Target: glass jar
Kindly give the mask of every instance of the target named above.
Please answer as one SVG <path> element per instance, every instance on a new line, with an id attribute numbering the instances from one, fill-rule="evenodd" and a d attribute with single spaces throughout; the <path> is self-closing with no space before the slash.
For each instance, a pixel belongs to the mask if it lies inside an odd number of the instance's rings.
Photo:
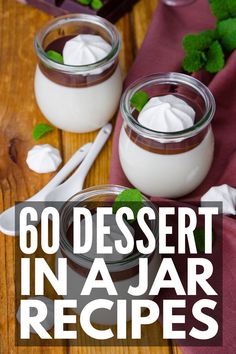
<path id="1" fill-rule="evenodd" d="M 169 6 L 180 6 L 189 5 L 197 0 L 162 0 L 164 4 L 168 5 Z"/>
<path id="2" fill-rule="evenodd" d="M 37 103 L 44 116 L 54 125 L 62 130 L 74 132 L 87 132 L 95 130 L 101 127 L 111 119 L 117 110 L 122 90 L 122 77 L 119 65 L 118 55 L 119 55 L 121 43 L 120 36 L 116 28 L 111 23 L 104 19 L 96 16 L 81 14 L 72 14 L 61 17 L 59 17 L 50 22 L 36 34 L 35 41 L 35 48 L 38 59 L 38 63 L 35 76 L 35 94 Z M 99 35 L 110 44 L 112 48 L 110 53 L 104 58 L 92 64 L 86 65 L 64 65 L 49 58 L 46 53 L 49 50 L 54 50 L 61 53 L 67 40 L 68 40 L 80 34 L 88 34 Z"/>
<path id="3" fill-rule="evenodd" d="M 214 150 L 214 139 L 211 124 L 215 111 L 215 101 L 213 96 L 207 87 L 202 83 L 196 79 L 190 76 L 178 73 L 161 73 L 145 77 L 131 85 L 125 92 L 121 100 L 121 111 L 123 119 L 123 126 L 121 130 L 119 142 L 119 154 L 121 165 L 126 176 L 131 183 L 143 193 L 149 196 L 156 197 L 175 198 L 183 196 L 191 192 L 200 185 L 208 173 L 212 163 Z M 133 109 L 130 102 L 131 98 L 136 92 L 141 90 L 146 91 L 150 97 L 162 96 L 170 94 L 178 97 L 190 105 L 194 110 L 196 114 L 195 122 L 193 126 L 185 130 L 168 133 L 151 130 L 141 125 L 137 120 L 138 116 L 137 111 Z"/>
<path id="4" fill-rule="evenodd" d="M 157 247 L 153 254 L 143 255 L 136 250 L 122 260 L 116 261 L 105 261 L 110 274 L 118 294 L 118 296 L 109 296 L 106 289 L 93 289 L 90 296 L 82 296 L 80 295 L 85 282 L 86 278 L 94 260 L 82 254 L 74 254 L 72 245 L 68 231 L 72 223 L 72 211 L 73 207 L 85 207 L 91 211 L 98 207 L 111 205 L 119 193 L 127 188 L 116 185 L 103 185 L 86 189 L 77 194 L 64 205 L 61 215 L 61 227 L 60 250 L 56 257 L 67 257 L 67 286 L 68 290 L 67 295 L 63 298 L 70 299 L 77 299 L 77 304 L 76 313 L 79 315 L 86 304 L 96 299 L 106 299 L 116 302 L 117 299 L 127 299 L 127 321 L 131 320 L 131 301 L 133 297 L 127 293 L 129 286 L 138 286 L 139 282 L 139 268 L 138 266 L 140 257 L 148 257 L 148 277 L 149 291 L 155 277 L 161 260 Z M 116 324 L 117 319 L 115 303 L 110 311 L 103 309 L 95 311 L 91 317 L 91 321 L 98 324 Z M 158 223 L 157 219 L 151 221 L 149 227 L 157 239 L 158 232 Z M 152 208 L 157 216 L 157 212 L 154 205 L 143 196 L 144 206 L 148 206 Z M 141 296 L 135 296 L 135 299 L 153 299 L 147 293 Z M 136 233 L 138 229 L 133 226 Z"/>

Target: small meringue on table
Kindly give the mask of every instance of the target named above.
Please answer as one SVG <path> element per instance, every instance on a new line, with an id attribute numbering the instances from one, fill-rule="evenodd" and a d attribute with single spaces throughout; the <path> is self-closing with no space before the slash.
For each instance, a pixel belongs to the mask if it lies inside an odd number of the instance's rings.
<path id="1" fill-rule="evenodd" d="M 236 215 L 236 189 L 226 184 L 223 184 L 223 185 L 211 187 L 201 198 L 201 202 L 222 202 L 223 204 L 223 214 L 228 215 Z"/>
<path id="2" fill-rule="evenodd" d="M 55 148 L 49 144 L 43 144 L 41 145 L 37 145 L 35 146 L 28 152 L 26 162 L 29 168 L 35 172 L 40 173 L 47 173 L 51 172 L 56 171 L 59 165 L 61 164 L 62 160 L 59 150 Z"/>

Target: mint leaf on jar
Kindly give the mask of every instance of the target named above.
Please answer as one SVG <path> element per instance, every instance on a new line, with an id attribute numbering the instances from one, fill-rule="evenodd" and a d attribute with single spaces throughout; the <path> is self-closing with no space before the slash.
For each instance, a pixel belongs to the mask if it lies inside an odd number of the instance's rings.
<path id="1" fill-rule="evenodd" d="M 46 52 L 48 58 L 52 60 L 61 64 L 63 64 L 63 58 L 61 54 L 53 50 L 50 50 Z"/>
<path id="2" fill-rule="evenodd" d="M 149 99 L 148 94 L 144 91 L 138 91 L 132 96 L 130 102 L 132 107 L 134 107 L 138 112 L 142 112 L 141 111 L 148 101 Z"/>
<path id="3" fill-rule="evenodd" d="M 133 212 L 134 216 L 134 220 L 129 220 L 130 223 L 134 222 L 137 218 L 138 211 L 142 208 L 143 204 L 143 199 L 142 195 L 140 191 L 136 189 L 127 189 L 123 191 L 116 197 L 116 198 L 112 206 L 113 211 L 114 215 L 121 207 L 129 207 Z"/>

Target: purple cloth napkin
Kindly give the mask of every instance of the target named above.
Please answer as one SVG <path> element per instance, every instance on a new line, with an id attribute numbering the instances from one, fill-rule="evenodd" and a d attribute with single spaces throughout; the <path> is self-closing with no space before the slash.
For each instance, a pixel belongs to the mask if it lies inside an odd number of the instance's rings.
<path id="1" fill-rule="evenodd" d="M 141 49 L 132 68 L 131 69 L 125 82 L 125 87 L 139 78 L 143 76 L 159 72 L 181 71 L 181 64 L 184 54 L 181 44 L 182 37 L 188 33 L 214 28 L 215 20 L 210 11 L 207 0 L 198 0 L 191 5 L 183 7 L 167 7 L 160 1 Z M 216 100 L 217 110 L 212 124 L 216 142 L 214 162 L 206 179 L 194 192 L 182 199 L 186 202 L 199 199 L 211 186 L 225 183 L 236 187 L 236 92 L 235 88 L 236 78 L 236 50 L 228 60 L 224 70 L 214 76 L 205 75 L 205 73 L 198 73 L 194 75 L 209 86 Z M 223 224 L 223 338 L 223 347 L 182 347 L 183 353 L 200 353 L 204 354 L 208 352 L 212 354 L 219 353 L 236 353 L 236 259 L 236 220 L 229 217 L 224 217 Z M 116 125 L 114 136 L 110 178 L 111 183 L 130 186 L 123 172 L 120 164 L 118 150 L 118 142 L 122 119 L 119 113 Z"/>

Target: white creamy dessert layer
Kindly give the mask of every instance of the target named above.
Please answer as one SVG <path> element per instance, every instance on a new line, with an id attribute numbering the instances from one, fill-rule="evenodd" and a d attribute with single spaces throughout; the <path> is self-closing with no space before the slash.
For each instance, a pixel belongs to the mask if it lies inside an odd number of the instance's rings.
<path id="1" fill-rule="evenodd" d="M 144 194 L 151 196 L 157 196 L 169 198 L 176 198 L 187 194 L 194 190 L 205 178 L 212 163 L 214 150 L 214 138 L 211 128 L 200 144 L 191 150 L 177 154 L 164 155 L 148 151 L 135 144 L 127 135 L 123 127 L 122 129 L 119 144 L 119 154 L 122 167 L 129 181 Z"/>
<path id="2" fill-rule="evenodd" d="M 35 77 L 35 93 L 37 102 L 44 116 L 54 125 L 66 131 L 70 131 L 82 133 L 92 131 L 98 129 L 107 123 L 114 115 L 118 106 L 122 90 L 122 80 L 119 65 L 113 74 L 106 80 L 96 85 L 80 88 L 68 87 L 60 85 L 48 79 L 42 72 L 39 67 L 37 67 Z"/>

